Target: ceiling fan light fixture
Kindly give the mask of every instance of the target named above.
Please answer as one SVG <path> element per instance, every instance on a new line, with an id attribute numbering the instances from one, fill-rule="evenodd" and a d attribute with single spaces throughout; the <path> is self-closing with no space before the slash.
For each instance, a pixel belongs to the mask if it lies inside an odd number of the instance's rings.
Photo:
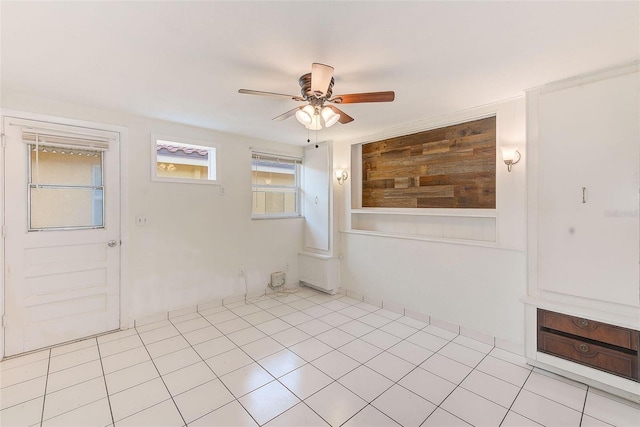
<path id="1" fill-rule="evenodd" d="M 320 116 L 316 114 L 312 116 L 312 120 L 311 124 L 307 125 L 306 126 L 307 129 L 312 130 L 318 130 L 322 129 L 322 126 L 320 122 Z"/>
<path id="2" fill-rule="evenodd" d="M 323 127 L 332 127 L 337 121 L 345 125 L 355 120 L 335 105 L 330 105 L 325 107 L 325 103 L 340 104 L 391 102 L 395 99 L 394 91 L 356 93 L 333 96 L 334 76 L 334 68 L 328 65 L 314 62 L 310 73 L 303 74 L 298 80 L 301 96 L 245 89 L 238 89 L 239 93 L 243 94 L 267 96 L 287 99 L 300 102 L 305 102 L 309 105 L 293 108 L 273 118 L 273 120 L 280 121 L 287 119 L 295 115 L 298 122 L 310 130 L 319 130 Z"/>
<path id="3" fill-rule="evenodd" d="M 333 125 L 340 119 L 340 115 L 335 113 L 330 107 L 324 107 L 321 112 L 322 117 L 327 128 L 332 126 Z"/>
<path id="4" fill-rule="evenodd" d="M 296 118 L 302 125 L 308 126 L 312 124 L 313 119 L 315 112 L 314 108 L 310 104 L 298 110 L 295 114 Z"/>

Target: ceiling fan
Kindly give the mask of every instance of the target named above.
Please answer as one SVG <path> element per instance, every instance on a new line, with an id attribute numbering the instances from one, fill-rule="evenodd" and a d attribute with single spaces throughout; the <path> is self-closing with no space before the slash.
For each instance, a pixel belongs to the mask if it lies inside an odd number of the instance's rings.
<path id="1" fill-rule="evenodd" d="M 306 102 L 306 105 L 292 109 L 274 118 L 273 120 L 283 120 L 295 115 L 297 120 L 307 128 L 313 130 L 321 130 L 323 122 L 325 127 L 329 127 L 338 122 L 345 124 L 355 120 L 334 105 L 324 105 L 331 104 L 366 103 L 371 102 L 392 102 L 395 98 L 395 93 L 391 91 L 361 93 L 332 96 L 334 81 L 333 75 L 334 67 L 318 63 L 312 63 L 312 72 L 302 75 L 299 79 L 299 84 L 301 88 L 301 96 L 292 95 L 244 89 L 239 89 L 238 93 L 286 98 L 300 102 Z"/>

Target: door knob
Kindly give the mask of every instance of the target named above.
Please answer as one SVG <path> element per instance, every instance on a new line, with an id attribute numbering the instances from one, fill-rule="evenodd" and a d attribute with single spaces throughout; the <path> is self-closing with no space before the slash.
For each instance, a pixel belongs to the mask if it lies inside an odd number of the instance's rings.
<path id="1" fill-rule="evenodd" d="M 115 247 L 117 244 L 116 240 L 109 240 L 107 244 L 108 244 L 109 247 Z"/>

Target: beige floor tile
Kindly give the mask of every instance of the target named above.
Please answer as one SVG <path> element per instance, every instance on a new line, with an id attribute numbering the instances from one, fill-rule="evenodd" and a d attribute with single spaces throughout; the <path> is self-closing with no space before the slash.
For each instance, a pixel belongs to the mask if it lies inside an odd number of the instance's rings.
<path id="1" fill-rule="evenodd" d="M 49 363 L 49 359 L 44 359 L 24 365 L 18 366 L 4 370 L 0 376 L 0 388 L 4 388 L 13 385 L 47 375 Z"/>
<path id="2" fill-rule="evenodd" d="M 394 385 L 371 403 L 376 408 L 392 419 L 396 422 L 404 426 L 418 426 L 435 410 L 436 406 L 408 390 L 398 385 Z"/>
<path id="3" fill-rule="evenodd" d="M 105 378 L 109 395 L 115 394 L 127 389 L 149 381 L 160 376 L 159 375 L 152 361 L 147 361 L 140 364 L 129 367 L 106 375 Z"/>
<path id="4" fill-rule="evenodd" d="M 96 360 L 79 365 L 60 371 L 48 374 L 47 385 L 47 393 L 51 393 L 92 379 L 102 377 L 103 373 L 102 366 L 100 360 Z"/>
<path id="5" fill-rule="evenodd" d="M 257 362 L 274 377 L 278 378 L 306 364 L 306 361 L 287 349 L 284 349 L 262 359 Z"/>
<path id="6" fill-rule="evenodd" d="M 284 426 L 288 427 L 365 426 L 463 426 L 478 425 L 514 427 L 549 425 L 577 425 L 596 427 L 636 425 L 640 415 L 639 405 L 530 366 L 520 356 L 482 342 L 449 330 L 444 322 L 427 323 L 429 316 L 408 317 L 376 306 L 380 301 L 326 294 L 302 287 L 290 293 L 276 293 L 221 306 L 219 301 L 203 306 L 201 311 L 67 344 L 0 362 L 0 425 L 38 426 L 44 415 L 44 426 L 201 426 Z"/>
<path id="7" fill-rule="evenodd" d="M 227 404 L 190 423 L 188 427 L 209 427 L 213 426 L 246 427 L 257 427 L 258 425 L 242 406 L 236 401 Z"/>
<path id="8" fill-rule="evenodd" d="M 305 403 L 331 425 L 336 426 L 341 425 L 367 405 L 366 402 L 337 382 L 334 382 L 305 400 Z"/>
<path id="9" fill-rule="evenodd" d="M 100 427 L 107 426 L 113 422 L 108 399 L 105 398 L 86 405 L 53 418 L 44 421 L 41 427 L 92 427 L 90 426 Z"/>
<path id="10" fill-rule="evenodd" d="M 239 403 L 247 410 L 258 424 L 262 425 L 284 412 L 301 401 L 278 381 L 274 381 L 246 395 L 239 399 Z"/>
<path id="11" fill-rule="evenodd" d="M 180 412 L 187 423 L 190 423 L 234 400 L 233 396 L 221 382 L 220 380 L 213 380 L 188 391 L 174 398 Z"/>
<path id="12" fill-rule="evenodd" d="M 116 371 L 135 365 L 151 360 L 151 359 L 145 347 L 136 347 L 136 348 L 102 358 L 102 366 L 105 374 L 109 374 Z"/>
<path id="13" fill-rule="evenodd" d="M 172 397 L 185 392 L 209 381 L 216 379 L 216 375 L 212 372 L 210 367 L 205 362 L 200 362 L 173 372 L 162 377 L 162 378 Z"/>
<path id="14" fill-rule="evenodd" d="M 173 401 L 169 399 L 134 414 L 117 422 L 117 427 L 182 427 L 185 423 Z"/>
<path id="15" fill-rule="evenodd" d="M 125 390 L 109 397 L 111 404 L 113 417 L 116 422 L 155 405 L 170 398 L 171 397 L 160 377 L 147 382 Z"/>
<path id="16" fill-rule="evenodd" d="M 44 395 L 45 393 L 45 387 L 47 380 L 47 376 L 43 376 L 27 381 L 17 383 L 17 384 L 0 389 L 0 410 L 2 410 L 21 403 L 35 399 Z"/>
<path id="17" fill-rule="evenodd" d="M 294 426 L 299 427 L 328 427 L 329 425 L 319 416 L 304 403 L 300 403 L 286 411 L 266 424 L 267 427 L 290 427 Z"/>
<path id="18" fill-rule="evenodd" d="M 35 399 L 20 403 L 0 411 L 0 425 L 5 426 L 31 426 L 40 423 L 44 397 L 40 397 Z"/>
<path id="19" fill-rule="evenodd" d="M 91 403 L 107 397 L 105 382 L 103 376 L 51 393 L 46 394 L 43 419 L 46 420 L 60 415 L 66 412 L 71 411 Z"/>

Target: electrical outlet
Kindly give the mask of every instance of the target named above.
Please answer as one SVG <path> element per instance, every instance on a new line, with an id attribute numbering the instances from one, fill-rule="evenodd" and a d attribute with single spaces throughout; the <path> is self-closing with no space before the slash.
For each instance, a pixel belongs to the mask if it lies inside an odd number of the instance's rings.
<path id="1" fill-rule="evenodd" d="M 136 225 L 140 226 L 144 226 L 148 225 L 148 220 L 146 216 L 147 215 L 139 215 L 141 216 L 136 216 Z"/>
<path id="2" fill-rule="evenodd" d="M 226 194 L 226 190 L 225 187 L 221 186 L 220 187 L 220 195 L 224 196 Z"/>
<path id="3" fill-rule="evenodd" d="M 290 267 L 289 262 L 286 262 L 285 269 L 285 271 L 289 271 L 290 269 Z"/>

